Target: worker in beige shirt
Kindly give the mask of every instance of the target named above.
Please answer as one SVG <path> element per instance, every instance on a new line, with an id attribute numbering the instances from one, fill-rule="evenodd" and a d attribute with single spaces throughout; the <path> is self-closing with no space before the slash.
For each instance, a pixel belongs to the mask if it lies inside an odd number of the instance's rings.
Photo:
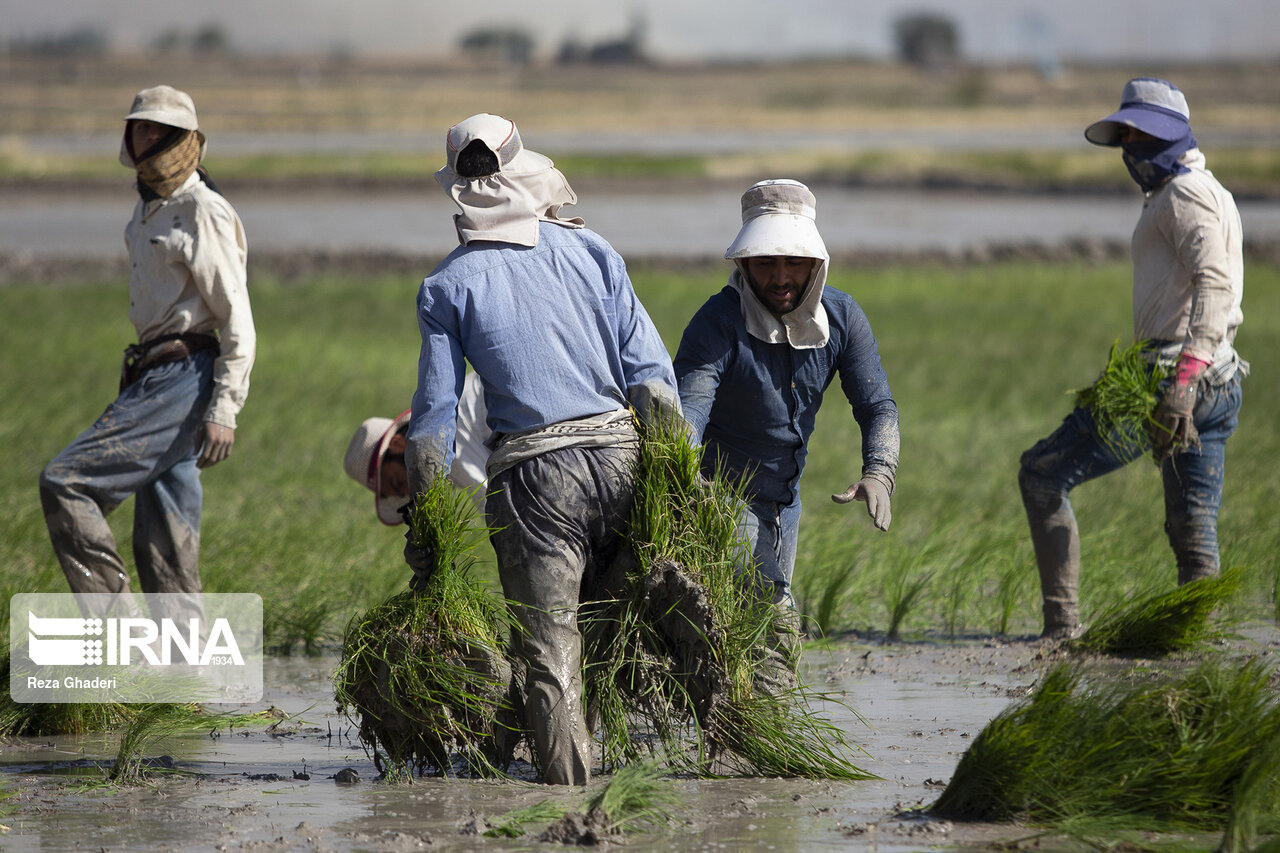
<path id="1" fill-rule="evenodd" d="M 1134 340 L 1144 342 L 1149 359 L 1173 370 L 1161 390 L 1148 435 L 1102 434 L 1087 409 L 1076 408 L 1055 432 L 1022 455 L 1019 481 L 1041 579 L 1045 638 L 1067 638 L 1078 632 L 1079 534 L 1068 495 L 1075 486 L 1118 469 L 1151 449 L 1164 480 L 1165 529 L 1176 559 L 1179 585 L 1218 574 L 1217 520 L 1222 493 L 1226 441 L 1236 428 L 1241 402 L 1241 379 L 1249 369 L 1233 348 L 1236 332 L 1242 321 L 1243 271 L 1241 221 L 1232 196 L 1211 174 L 1191 132 L 1188 103 L 1182 92 L 1165 80 L 1137 77 L 1125 85 L 1119 110 L 1085 129 L 1088 142 L 1122 149 L 1125 164 L 1144 194 L 1143 208 L 1132 237 Z"/>
<path id="2" fill-rule="evenodd" d="M 200 470 L 225 460 L 233 447 L 237 415 L 245 403 L 255 351 L 255 332 L 247 289 L 245 232 L 238 216 L 199 166 L 206 146 L 190 96 L 166 85 L 139 91 L 126 118 L 120 161 L 136 171 L 139 200 L 124 235 L 130 259 L 129 314 L 141 342 L 126 349 L 118 397 L 93 424 L 47 465 L 40 477 L 41 500 L 54 550 L 74 593 L 122 593 L 129 590 L 129 577 L 105 517 L 132 494 L 134 498 L 133 552 L 143 593 L 199 593 L 198 561 L 202 496 Z"/>

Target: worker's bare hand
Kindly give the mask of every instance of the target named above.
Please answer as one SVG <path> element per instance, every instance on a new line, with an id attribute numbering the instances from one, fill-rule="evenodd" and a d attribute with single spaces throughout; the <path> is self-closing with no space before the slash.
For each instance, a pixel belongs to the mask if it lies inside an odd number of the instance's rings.
<path id="1" fill-rule="evenodd" d="M 224 460 L 229 456 L 234 440 L 235 433 L 234 429 L 210 422 L 204 422 L 202 430 L 197 438 L 196 450 L 199 454 L 197 461 L 197 466 L 202 469 L 213 465 Z"/>
<path id="2" fill-rule="evenodd" d="M 877 529 L 884 531 L 888 529 L 891 521 L 890 495 L 884 484 L 875 479 L 867 478 L 851 485 L 842 493 L 832 495 L 832 500 L 839 504 L 846 504 L 855 500 L 866 502 L 869 515 Z"/>

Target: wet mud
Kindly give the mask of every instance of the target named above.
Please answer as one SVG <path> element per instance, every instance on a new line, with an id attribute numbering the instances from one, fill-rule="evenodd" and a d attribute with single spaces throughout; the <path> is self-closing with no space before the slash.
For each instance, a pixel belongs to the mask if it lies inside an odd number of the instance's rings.
<path id="1" fill-rule="evenodd" d="M 101 785 L 116 745 L 112 735 L 19 739 L 0 744 L 0 789 L 11 795 L 0 803 L 0 850 L 366 851 L 564 849 L 539 837 L 549 826 L 532 824 L 522 839 L 487 838 L 482 833 L 510 811 L 550 800 L 581 812 L 586 793 L 516 781 L 434 778 L 391 784 L 377 781 L 378 770 L 359 742 L 355 725 L 335 712 L 330 678 L 336 658 L 276 658 L 264 670 L 266 689 L 262 705 L 283 712 L 277 722 L 181 738 L 163 746 L 173 770 L 155 773 L 146 784 L 120 788 Z M 1064 654 L 1054 646 L 1035 641 L 974 638 L 958 642 L 881 644 L 877 638 L 848 637 L 826 649 L 806 649 L 801 672 L 807 683 L 844 701 L 823 709 L 866 753 L 862 766 L 882 778 L 856 782 L 747 778 L 716 780 L 676 779 L 682 824 L 666 832 L 630 837 L 627 850 L 777 850 L 906 851 L 948 846 L 980 851 L 1035 834 L 1018 826 L 950 823 L 917 814 L 941 793 L 966 747 L 989 720 L 1032 688 L 1038 676 Z M 1242 641 L 1269 655 L 1280 647 L 1277 630 L 1268 626 Z"/>

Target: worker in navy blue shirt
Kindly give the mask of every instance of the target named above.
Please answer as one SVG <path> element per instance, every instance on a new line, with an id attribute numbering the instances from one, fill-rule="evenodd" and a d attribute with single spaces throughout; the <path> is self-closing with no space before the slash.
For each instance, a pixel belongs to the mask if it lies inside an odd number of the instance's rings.
<path id="1" fill-rule="evenodd" d="M 859 305 L 848 295 L 825 285 L 829 256 L 816 225 L 814 194 L 803 184 L 787 179 L 757 182 L 742 196 L 742 228 L 724 256 L 735 264 L 727 285 L 704 304 L 685 329 L 674 363 L 683 413 L 705 446 L 704 473 L 720 470 L 745 488 L 749 506 L 742 526 L 754 555 L 761 591 L 776 603 L 789 605 L 801 509 L 799 485 L 823 392 L 837 376 L 862 435 L 861 472 L 854 483 L 832 499 L 838 503 L 863 500 L 877 529 L 888 530 L 899 452 L 898 413 L 869 322 Z"/>

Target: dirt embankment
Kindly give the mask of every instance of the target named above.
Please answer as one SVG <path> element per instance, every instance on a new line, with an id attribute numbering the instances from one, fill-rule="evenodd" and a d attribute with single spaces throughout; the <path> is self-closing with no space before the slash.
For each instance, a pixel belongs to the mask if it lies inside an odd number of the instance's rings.
<path id="1" fill-rule="evenodd" d="M 956 250 L 863 250 L 853 254 L 833 253 L 832 264 L 847 269 L 870 269 L 909 265 L 931 265 L 966 266 L 1019 261 L 1061 263 L 1099 263 L 1127 259 L 1129 248 L 1125 241 L 1078 238 L 1056 244 L 1034 243 L 994 243 L 970 246 Z M 442 259 L 437 255 L 361 250 L 345 251 L 264 251 L 254 253 L 250 261 L 250 275 L 266 275 L 287 282 L 300 282 L 320 276 L 365 277 L 379 275 L 403 275 L 410 278 L 420 277 Z M 121 252 L 120 257 L 27 257 L 0 251 L 0 286 L 17 283 L 49 284 L 117 281 L 128 277 L 127 260 Z M 717 255 L 704 258 L 636 256 L 626 258 L 631 271 L 695 272 L 720 271 L 724 263 Z M 1280 241 L 1255 241 L 1246 243 L 1246 262 L 1280 265 Z"/>

